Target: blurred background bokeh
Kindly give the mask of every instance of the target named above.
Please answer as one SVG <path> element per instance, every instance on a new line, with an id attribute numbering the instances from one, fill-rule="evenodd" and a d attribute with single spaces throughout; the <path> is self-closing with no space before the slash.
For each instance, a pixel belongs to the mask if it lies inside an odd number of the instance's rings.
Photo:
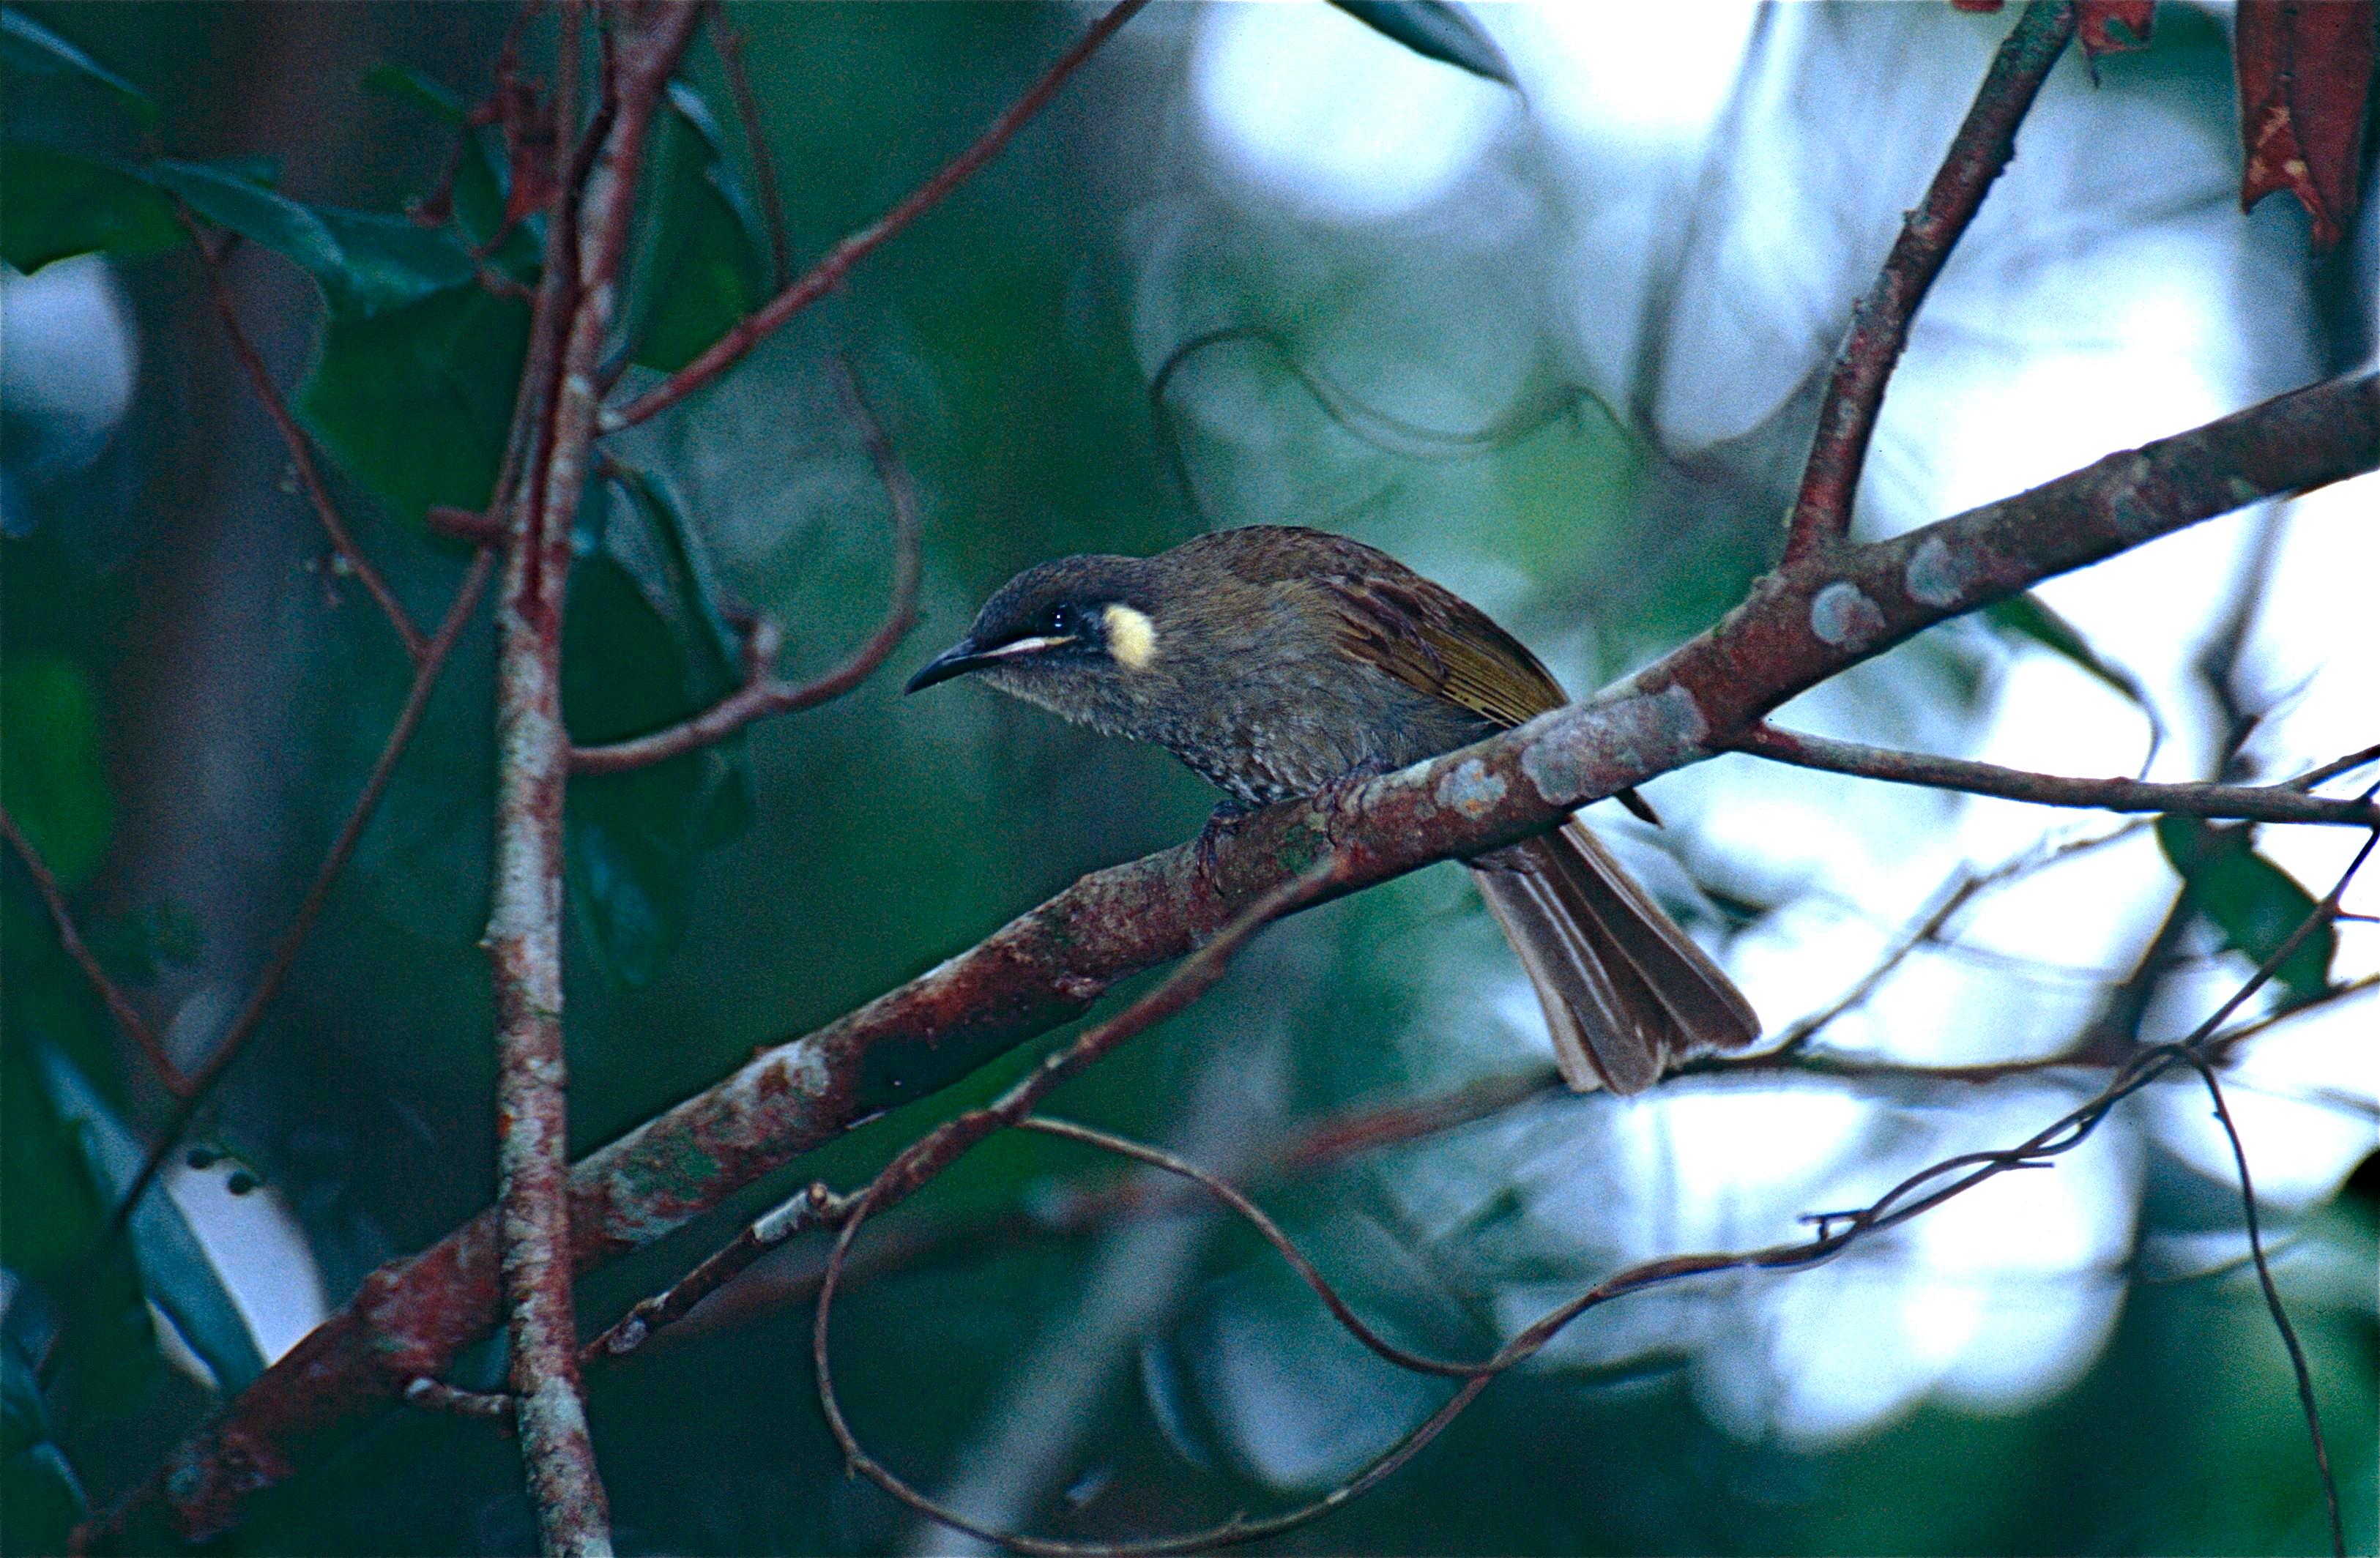
<path id="1" fill-rule="evenodd" d="M 753 728 L 703 825 L 648 836 L 636 821 L 650 794 L 593 797 L 583 813 L 569 958 L 574 1140 L 588 1147 L 968 944 L 1084 872 L 1182 840 L 1213 797 L 1160 753 L 1110 743 L 965 684 L 904 701 L 898 682 L 1015 569 L 1072 550 L 1150 551 L 1205 526 L 1293 521 L 1347 532 L 1468 596 L 1585 690 L 1706 628 L 1771 561 L 1816 406 L 1814 387 L 1900 214 L 1917 198 L 2009 21 L 1940 6 L 1475 6 L 1518 91 L 1422 59 L 1324 6 L 1165 6 L 1137 18 L 1005 155 L 741 368 L 612 448 L 683 519 L 724 596 L 787 625 L 789 675 L 832 665 L 880 616 L 890 565 L 887 509 L 826 373 L 850 358 L 926 500 L 921 627 L 884 675 L 816 711 Z M 1273 1546 L 1294 1552 L 2314 1552 L 2327 1545 L 2288 1362 L 2246 1263 L 2230 1154 L 2192 1078 L 2122 1106 L 2054 1169 L 2012 1174 L 1833 1265 L 1634 1296 L 1572 1326 L 1388 1486 Z M 404 696 L 409 673 L 370 602 L 327 565 L 274 429 L 237 375 L 188 251 L 66 260 L 5 280 L 5 632 L 7 801 L 30 813 L 99 950 L 187 1067 L 206 1055 L 255 980 Z M 869 1444 L 925 1486 L 998 1527 L 1129 1538 L 1265 1510 L 1328 1487 L 1431 1411 L 1449 1387 L 1395 1371 L 1332 1323 L 1245 1230 L 1201 1216 L 1075 1215 L 1121 1169 L 1061 1142 L 1005 1138 L 869 1233 L 884 1250 L 838 1311 L 845 1404 Z M 2019 151 L 1920 316 L 1861 493 L 1860 527 L 1893 533 L 2373 358 L 2375 226 L 2309 255 L 2304 215 L 2271 199 L 2243 217 L 2224 7 L 2167 4 L 2149 51 L 2058 66 Z M 1977 898 L 1816 1041 L 1829 1051 L 1919 1066 L 2052 1056 L 2089 1035 L 2144 1042 L 2188 1031 L 2252 964 L 2179 880 L 2148 827 L 1723 759 L 1654 782 L 1658 832 L 1597 808 L 1604 835 L 1742 984 L 1773 1033 L 1834 1006 L 1963 873 L 2029 862 Z M 475 625 L 286 991 L 195 1140 L 224 1156 L 168 1185 L 264 1359 L 283 1351 L 379 1261 L 421 1247 L 492 1193 L 492 1055 L 485 962 L 491 642 Z M 1264 1199 L 1391 1335 L 1448 1355 L 1488 1349 L 1610 1270 L 1665 1253 L 1791 1238 L 1935 1158 L 2019 1141 L 2091 1093 L 2105 1072 L 2050 1070 L 1985 1084 L 1797 1075 L 1682 1080 L 1631 1101 L 1532 1092 L 1488 1118 L 1273 1178 Z M 2047 618 L 1962 622 L 1799 700 L 1786 721 L 1833 734 L 2076 774 L 2278 779 L 2370 743 L 2373 479 L 2247 511 L 2046 586 Z M 1071 1086 L 1057 1109 L 1230 1169 L 1258 1165 L 1317 1122 L 1551 1071 L 1535 999 L 1463 873 L 1434 868 L 1273 929 L 1215 995 Z M 88 1145 L 108 1119 L 135 1136 L 171 1112 L 78 975 L 12 862 L 6 894 L 5 1222 L 12 1400 L 5 1547 L 44 1551 L 71 1497 L 55 1459 L 94 1501 L 125 1488 L 208 1408 L 216 1371 L 156 1307 L 120 1292 L 94 1340 L 62 1311 L 102 1218 Z M 21 12 L 154 95 L 124 154 L 276 159 L 278 189 L 386 212 L 437 184 L 456 134 L 407 79 L 474 103 L 514 15 L 495 4 L 30 5 Z M 817 1411 L 807 1355 L 815 1250 L 773 1258 L 710 1310 L 589 1385 L 624 1552 L 722 1553 L 961 1551 L 847 1477 Z M 1094 14 L 1075 6 L 732 5 L 773 153 L 796 265 L 872 218 L 973 137 Z M 2376 1375 L 2374 1011 L 2367 993 L 2292 1018 L 2240 1049 L 2230 1094 L 2340 1474 L 2350 1547 L 2374 1548 Z M 535 1547 L 511 1445 L 480 1423 L 408 1416 L 261 1504 L 225 1551 L 255 1553 L 529 1552 Z M 982 1099 L 1038 1051 L 887 1117 L 657 1248 L 587 1279 L 583 1303 L 602 1322 L 729 1236 L 737 1215 L 814 1178 L 851 1185 L 936 1117 Z M 435 425 L 334 477 L 348 516 L 417 616 L 434 620 L 462 573 L 416 527 L 455 456 Z M 323 303 L 277 256 L 247 247 L 230 265 L 236 296 L 285 389 L 324 361 Z M 2358 841 L 2335 830 L 2265 828 L 2257 848 L 2319 896 Z M 10 136 L 57 136 L 101 116 L 56 81 L 10 77 Z M 687 79 L 722 127 L 717 164 L 747 202 L 751 171 L 714 55 L 698 48 Z M 583 578 L 637 588 L 625 487 Z M 2380 933 L 2338 926 L 2335 985 L 2380 970 Z M 16 1438 L 20 1379 L 35 1382 L 50 1455 Z M 594 614 L 574 618 L 574 655 L 607 663 Z M 309 403 L 361 450 L 353 404 Z"/>

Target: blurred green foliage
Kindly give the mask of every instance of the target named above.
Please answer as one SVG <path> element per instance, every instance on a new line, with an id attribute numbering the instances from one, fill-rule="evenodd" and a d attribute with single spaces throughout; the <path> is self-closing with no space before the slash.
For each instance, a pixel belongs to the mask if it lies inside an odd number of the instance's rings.
<path id="1" fill-rule="evenodd" d="M 359 534 L 419 617 L 442 611 L 462 565 L 419 524 L 428 505 L 481 506 L 502 458 L 528 311 L 482 285 L 475 260 L 530 283 L 540 218 L 505 234 L 503 135 L 467 121 L 510 12 L 492 6 L 67 6 L 7 11 L 8 137 L 0 250 L 20 268 L 97 249 L 120 261 L 153 344 L 144 396 L 102 468 L 45 496 L 47 524 L 8 540 L 0 613 L 0 784 L 109 962 L 152 1012 L 184 1010 L 281 924 L 378 751 L 411 672 L 358 592 L 290 573 L 241 598 L 180 545 L 195 493 L 285 459 L 269 429 L 204 420 L 240 391 L 203 319 L 168 197 L 297 267 L 320 297 L 274 332 L 307 344 L 281 365 Z M 1078 83 L 1012 151 L 720 385 L 617 445 L 582 514 L 566 626 L 566 716 L 577 741 L 609 742 L 673 722 L 734 684 L 738 607 L 785 623 L 789 677 L 832 665 L 881 614 L 885 498 L 819 372 L 830 352 L 856 358 L 929 504 L 923 652 L 953 637 L 981 597 L 1021 565 L 1068 550 L 1154 550 L 1199 523 L 1162 481 L 1108 150 L 1135 115 L 1129 79 Z M 570 812 L 573 1137 L 589 1146 L 966 944 L 1086 869 L 1188 837 L 1212 798 L 1158 755 L 1110 746 L 973 688 L 905 704 L 892 672 L 845 700 L 638 773 L 575 781 Z M 2316 1551 L 2324 1539 L 2287 1368 L 2250 1285 L 2234 1275 L 2131 1290 L 2116 1337 L 2082 1382 L 2044 1407 L 1992 1419 L 1932 1407 L 1828 1454 L 1740 1443 L 1710 1424 L 1674 1370 L 1586 1383 L 1548 1369 L 1500 1383 L 1447 1438 L 1376 1495 L 1273 1546 L 1294 1552 Z M 486 916 L 491 654 L 484 622 L 466 637 L 293 981 L 208 1130 L 237 1141 L 301 1218 L 335 1303 L 375 1262 L 436 1238 L 491 1194 Z M 163 1363 L 146 1293 L 222 1378 L 244 1373 L 213 1274 L 164 1230 L 101 1245 L 128 1135 L 167 1117 L 10 864 L 0 986 L 0 1256 L 10 1274 L 0 1551 L 55 1552 L 81 1495 L 118 1492 L 197 1419 L 204 1394 Z M 1282 437 L 1258 453 L 1188 436 L 1189 472 L 1217 520 L 1330 523 L 1500 586 L 1516 626 L 1567 634 L 1582 596 L 1614 609 L 1603 641 L 1555 640 L 1580 681 L 1707 622 L 1768 561 L 1773 507 L 1647 538 L 1645 452 L 1585 407 L 1472 458 L 1427 462 L 1369 442 L 1276 367 L 1257 380 Z M 1062 1112 L 1161 1139 L 1215 1070 L 1248 1079 L 1237 1125 L 1260 1141 L 1349 1100 L 1407 1097 L 1464 1074 L 1424 948 L 1498 959 L 1494 932 L 1451 865 L 1332 907 L 1269 936 L 1233 987 L 1067 1089 Z M 890 1503 L 847 1478 L 810 1397 L 804 1303 L 596 1372 L 591 1400 L 625 1552 L 881 1552 L 905 1530 Z M 799 262 L 878 214 L 956 150 L 1062 46 L 1080 18 L 1059 6 L 738 6 Z M 1023 1343 L 1072 1314 L 1090 1244 L 1037 1238 L 856 1284 L 835 1327 L 844 1393 L 871 1443 L 930 1485 L 1002 1401 Z M 698 54 L 664 115 L 634 247 L 621 350 L 632 387 L 688 359 L 765 292 L 767 243 L 716 65 Z M 404 1417 L 262 1503 L 228 1552 L 530 1551 L 513 1449 L 477 1423 Z M 1030 1511 L 1032 1528 L 1113 1538 L 1199 1524 L 1279 1497 L 1169 1421 L 1160 1375 L 1116 1368 L 1098 1394 L 1078 1477 Z M 2371 1465 L 2380 1329 L 2368 1297 L 2313 1278 L 2376 1259 L 2368 1197 L 2307 1217 L 2282 1275 L 2326 1398 L 2335 1465 Z M 225 798 L 173 719 L 154 610 L 233 620 L 207 647 L 278 694 L 234 734 L 273 743 L 273 785 Z M 605 1318 L 682 1271 L 741 1215 L 810 1178 L 847 1186 L 941 1115 L 979 1102 L 1033 1062 L 1020 1054 L 816 1155 L 702 1225 L 589 1280 L 585 1310 Z M 1354 1264 L 1361 1298 L 1450 1349 L 1479 1342 L 1486 1296 L 1416 1295 L 1360 1165 L 1284 1195 L 1292 1223 Z M 192 791 L 271 841 L 258 876 L 184 907 L 113 842 L 136 780 L 146 797 Z M 1322 241 L 1295 285 L 1232 250 L 1200 273 L 1212 301 L 1306 343 L 1336 322 L 1381 260 L 1365 240 Z M 1015 1136 L 991 1141 L 919 1201 L 919 1218 L 1027 1211 L 1095 1169 L 1074 1148 Z M 2227 835 L 2167 846 L 2233 945 L 2255 956 L 2304 890 Z M 1269 1258 L 1235 1234 L 1205 1246 L 1183 1286 L 1274 1282 Z M 1973 652 L 1938 642 L 1913 649 L 1962 707 L 1981 696 Z M 2348 1477 L 2354 1540 L 2373 1544 L 2369 1479 Z M 268 69 L 296 96 L 235 114 Z M 2010 630 L 2094 664 L 2036 616 Z M 1166 1341 L 1195 1375 L 1195 1326 L 1175 1315 Z M 1488 1239 L 1518 1202 L 1491 1202 L 1466 1232 Z"/>

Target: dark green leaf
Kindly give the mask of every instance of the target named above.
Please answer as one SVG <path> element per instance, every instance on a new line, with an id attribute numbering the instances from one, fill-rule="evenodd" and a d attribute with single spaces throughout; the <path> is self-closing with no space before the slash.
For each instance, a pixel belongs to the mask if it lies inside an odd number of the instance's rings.
<path id="1" fill-rule="evenodd" d="M 701 550 L 663 490 L 642 477 L 623 478 L 631 503 L 587 539 L 593 548 L 574 571 L 565 634 L 565 710 L 575 742 L 595 745 L 661 729 L 698 711 L 735 685 L 733 647 Z M 629 773 L 587 777 L 573 782 L 569 805 L 569 853 L 574 898 L 590 939 L 615 977 L 633 986 L 652 978 L 684 937 L 699 857 L 739 835 L 750 822 L 750 777 L 739 737 Z"/>
<path id="2" fill-rule="evenodd" d="M 35 74 L 72 76 L 106 89 L 143 124 L 154 124 L 159 113 L 150 97 L 124 78 L 98 64 L 81 50 L 15 8 L 0 9 L 0 57 L 9 67 Z M 14 183 L 15 172 L 12 165 L 9 176 Z"/>
<path id="3" fill-rule="evenodd" d="M 142 1289 L 211 1370 L 226 1395 L 245 1388 L 263 1369 L 263 1359 L 246 1323 L 202 1245 L 163 1187 L 153 1181 L 130 1216 L 129 1236 Z M 55 1049 L 43 1045 L 36 1051 L 44 1087 L 60 1117 L 79 1129 L 83 1153 L 95 1184 L 112 1202 L 128 1190 L 144 1160 L 144 1150 L 73 1064 Z"/>
<path id="4" fill-rule="evenodd" d="M 468 123 L 469 108 L 463 98 L 412 66 L 386 62 L 370 69 L 360 80 L 366 90 L 417 104 L 450 125 L 460 127 Z"/>
<path id="5" fill-rule="evenodd" d="M 634 361 L 664 372 L 674 371 L 700 354 L 768 296 L 764 248 L 750 205 L 707 106 L 691 88 L 673 82 L 669 108 L 657 121 L 650 192 L 633 262 L 626 331 L 636 344 Z"/>
<path id="6" fill-rule="evenodd" d="M 76 1135 L 53 1110 L 31 1057 L 30 1045 L 10 1039 L 0 1064 L 0 1256 L 13 1272 L 37 1278 L 70 1266 L 87 1254 L 102 1232 L 106 1211 L 95 1191 Z M 11 1013 L 13 1021 L 23 1022 L 22 1006 Z M 75 972 L 61 966 L 55 977 L 67 977 Z"/>
<path id="7" fill-rule="evenodd" d="M 28 839 L 68 891 L 80 885 L 97 865 L 110 836 L 111 807 L 100 755 L 101 723 L 96 695 L 87 674 L 73 661 L 57 654 L 33 652 L 0 665 L 0 796 Z"/>
<path id="8" fill-rule="evenodd" d="M 317 280 L 334 316 L 368 318 L 419 302 L 439 292 L 469 283 L 476 273 L 469 255 L 450 232 L 423 227 L 405 217 L 309 206 L 288 199 L 216 165 L 164 161 L 152 169 L 157 183 L 179 195 L 199 214 L 289 259 Z"/>
<path id="9" fill-rule="evenodd" d="M 6 199 L 0 201 L 0 257 L 26 274 L 59 259 L 88 252 L 105 252 L 125 260 L 162 252 L 184 241 L 168 199 L 144 180 L 109 162 L 63 152 L 12 139 L 6 147 Z"/>
<path id="10" fill-rule="evenodd" d="M 1435 0 L 1332 0 L 1342 11 L 1418 54 L 1517 89 L 1511 66 L 1493 41 L 1461 8 Z"/>
<path id="11" fill-rule="evenodd" d="M 71 1531 L 89 1510 L 83 1490 L 55 1443 L 44 1441 L 0 1463 L 0 1505 L 6 1509 L 9 1552 L 43 1553 L 67 1552 Z"/>
<path id="12" fill-rule="evenodd" d="M 1981 613 L 1985 620 L 2003 632 L 2050 649 L 2136 705 L 2149 719 L 2152 731 L 2151 755 L 2163 740 L 2163 728 L 2143 688 L 2132 675 L 2101 658 L 2078 629 L 2029 591 L 1995 603 Z"/>
<path id="13" fill-rule="evenodd" d="M 2199 910 L 2223 933 L 2227 945 L 2262 965 L 2316 909 L 2316 900 L 2279 867 L 2254 851 L 2250 826 L 2216 827 L 2201 819 L 2168 815 L 2158 818 L 2155 829 L 2162 851 L 2189 885 Z M 2276 970 L 2274 978 L 2295 996 L 2305 999 L 2324 992 L 2336 944 L 2336 930 L 2326 923 L 2318 925 Z"/>
<path id="14" fill-rule="evenodd" d="M 316 365 L 297 396 L 297 412 L 349 476 L 418 525 L 427 506 L 440 503 L 478 511 L 488 501 L 503 453 L 528 336 L 528 306 L 467 285 L 436 294 L 416 304 L 367 319 L 333 319 L 327 325 Z"/>

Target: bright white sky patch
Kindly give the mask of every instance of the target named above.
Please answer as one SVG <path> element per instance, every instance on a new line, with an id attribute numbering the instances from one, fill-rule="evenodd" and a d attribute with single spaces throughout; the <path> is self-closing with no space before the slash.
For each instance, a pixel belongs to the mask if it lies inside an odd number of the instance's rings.
<path id="1" fill-rule="evenodd" d="M 1516 103 L 1510 91 L 1448 66 L 1423 59 L 1328 6 L 1315 4 L 1216 6 L 1204 15 L 1193 65 L 1193 90 L 1201 128 L 1232 166 L 1296 209 L 1327 219 L 1355 221 L 1390 216 L 1423 205 L 1446 192 L 1473 164 Z"/>

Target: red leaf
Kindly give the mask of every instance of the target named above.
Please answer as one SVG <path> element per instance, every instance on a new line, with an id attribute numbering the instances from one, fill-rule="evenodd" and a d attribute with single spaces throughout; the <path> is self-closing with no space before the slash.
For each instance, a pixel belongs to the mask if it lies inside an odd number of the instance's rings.
<path id="1" fill-rule="evenodd" d="M 2236 55 L 2245 159 L 2241 195 L 2243 211 L 2276 190 L 2294 192 L 2312 216 L 2314 247 L 2326 248 L 2338 242 L 2357 203 L 2365 105 L 2374 77 L 2375 4 L 2370 0 L 2240 0 L 2236 15 Z"/>
<path id="2" fill-rule="evenodd" d="M 2080 0 L 2077 16 L 2079 36 L 2089 55 L 2142 50 L 2148 46 L 2154 18 L 2155 0 Z M 2113 30 L 2119 23 L 2122 31 Z"/>
<path id="3" fill-rule="evenodd" d="M 2004 0 L 1950 0 L 1953 8 L 1957 11 L 1986 14 L 1999 11 Z"/>

